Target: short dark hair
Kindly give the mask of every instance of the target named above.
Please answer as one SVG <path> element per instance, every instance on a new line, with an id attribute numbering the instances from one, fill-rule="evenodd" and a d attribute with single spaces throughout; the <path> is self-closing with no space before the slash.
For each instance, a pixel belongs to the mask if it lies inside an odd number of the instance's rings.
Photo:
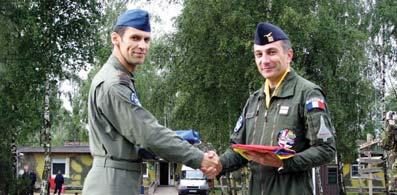
<path id="1" fill-rule="evenodd" d="M 117 33 L 118 34 L 122 37 L 124 34 L 127 28 L 127 26 L 115 26 L 113 30 L 113 32 Z"/>

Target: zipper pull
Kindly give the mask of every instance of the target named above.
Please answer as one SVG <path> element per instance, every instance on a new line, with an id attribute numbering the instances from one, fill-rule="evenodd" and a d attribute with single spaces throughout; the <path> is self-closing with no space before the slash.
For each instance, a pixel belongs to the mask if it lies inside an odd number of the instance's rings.
<path id="1" fill-rule="evenodd" d="M 265 121 L 266 123 L 267 121 L 267 116 L 268 110 L 266 110 L 264 115 Z"/>

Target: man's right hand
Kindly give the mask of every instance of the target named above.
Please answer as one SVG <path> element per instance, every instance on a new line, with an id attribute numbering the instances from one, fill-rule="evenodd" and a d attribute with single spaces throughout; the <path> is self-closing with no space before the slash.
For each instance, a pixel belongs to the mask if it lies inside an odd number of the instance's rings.
<path id="1" fill-rule="evenodd" d="M 207 175 L 208 178 L 211 179 L 215 178 L 221 171 L 222 170 L 222 166 L 218 155 L 213 151 L 209 151 L 204 154 L 204 157 L 201 163 L 201 169 L 205 175 Z"/>

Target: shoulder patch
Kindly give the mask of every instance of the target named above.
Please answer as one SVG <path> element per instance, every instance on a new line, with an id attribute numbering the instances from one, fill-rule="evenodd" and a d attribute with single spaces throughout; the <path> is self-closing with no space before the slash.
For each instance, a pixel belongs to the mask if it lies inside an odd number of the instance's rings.
<path id="1" fill-rule="evenodd" d="M 307 101 L 306 102 L 305 106 L 308 112 L 309 110 L 309 112 L 314 109 L 326 110 L 326 104 L 324 100 L 325 99 L 320 98 L 316 97 L 318 98 L 312 98 Z"/>
<path id="2" fill-rule="evenodd" d="M 330 138 L 332 137 L 332 134 L 328 127 L 326 126 L 324 121 L 323 116 L 321 116 L 320 121 L 320 126 L 319 130 L 317 134 L 317 138 L 320 139 L 321 139 L 325 142 Z"/>
<path id="3" fill-rule="evenodd" d="M 132 104 L 134 104 L 140 106 L 141 106 L 141 104 L 135 92 L 133 91 L 132 91 L 130 100 Z"/>

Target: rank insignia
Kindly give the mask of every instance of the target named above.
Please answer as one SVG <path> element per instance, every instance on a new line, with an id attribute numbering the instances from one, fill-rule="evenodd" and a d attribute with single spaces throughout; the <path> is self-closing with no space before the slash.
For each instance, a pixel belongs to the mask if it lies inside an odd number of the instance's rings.
<path id="1" fill-rule="evenodd" d="M 288 115 L 288 113 L 289 107 L 287 106 L 281 106 L 279 112 L 279 114 L 284 115 Z"/>
<path id="2" fill-rule="evenodd" d="M 272 32 L 269 33 L 263 36 L 267 38 L 267 40 L 269 43 L 274 41 L 272 34 Z"/>

